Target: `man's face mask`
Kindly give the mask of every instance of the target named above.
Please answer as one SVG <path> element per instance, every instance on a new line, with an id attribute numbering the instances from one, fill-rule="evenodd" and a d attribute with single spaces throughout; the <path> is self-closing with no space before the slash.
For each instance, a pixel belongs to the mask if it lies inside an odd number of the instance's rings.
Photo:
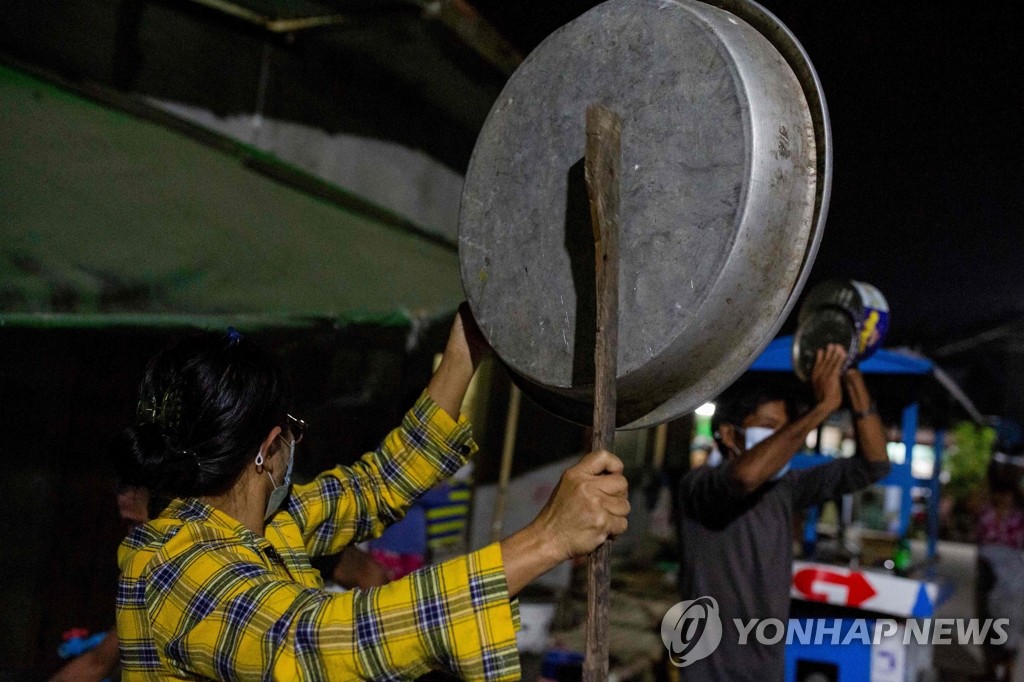
<path id="1" fill-rule="evenodd" d="M 776 430 L 764 427 L 750 427 L 745 430 L 745 449 L 748 451 L 774 434 Z"/>
<path id="2" fill-rule="evenodd" d="M 747 452 L 758 444 L 770 437 L 776 432 L 776 430 L 764 427 L 750 427 L 745 430 L 745 447 Z M 792 463 L 788 462 L 773 476 L 772 480 L 777 480 L 783 477 L 790 469 Z"/>

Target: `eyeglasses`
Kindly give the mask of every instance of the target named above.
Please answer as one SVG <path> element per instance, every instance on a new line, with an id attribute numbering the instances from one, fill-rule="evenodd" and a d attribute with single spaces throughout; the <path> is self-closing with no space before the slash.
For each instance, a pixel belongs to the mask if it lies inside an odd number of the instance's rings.
<path id="1" fill-rule="evenodd" d="M 295 444 L 299 443 L 303 440 L 307 426 L 304 420 L 296 418 L 290 414 L 286 414 L 286 421 L 285 428 L 289 433 L 293 439 Z"/>

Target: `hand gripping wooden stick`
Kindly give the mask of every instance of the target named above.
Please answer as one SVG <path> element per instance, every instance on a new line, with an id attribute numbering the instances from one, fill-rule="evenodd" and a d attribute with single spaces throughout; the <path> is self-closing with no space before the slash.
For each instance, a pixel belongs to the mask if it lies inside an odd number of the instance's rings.
<path id="1" fill-rule="evenodd" d="M 621 117 L 602 105 L 590 105 L 586 113 L 585 175 L 590 203 L 595 248 L 597 316 L 596 322 L 594 409 L 592 450 L 612 450 L 616 418 L 616 374 L 618 330 L 619 204 L 621 156 Z M 583 679 L 587 682 L 606 681 L 608 673 L 608 619 L 610 579 L 609 546 L 607 542 L 596 549 L 589 558 L 587 635 Z"/>

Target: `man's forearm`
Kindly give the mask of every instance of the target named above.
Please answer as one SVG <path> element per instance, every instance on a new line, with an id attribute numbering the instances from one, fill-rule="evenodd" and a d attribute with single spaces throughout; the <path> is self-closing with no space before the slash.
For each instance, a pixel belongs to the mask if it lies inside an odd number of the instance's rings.
<path id="1" fill-rule="evenodd" d="M 810 431 L 818 427 L 832 412 L 829 408 L 819 403 L 809 412 L 799 419 L 779 431 L 747 452 L 733 464 L 733 479 L 747 492 L 755 490 L 779 471 L 803 446 Z"/>
<path id="2" fill-rule="evenodd" d="M 867 416 L 855 417 L 857 437 L 862 455 L 869 461 L 877 462 L 888 461 L 888 456 L 886 447 L 887 441 L 881 419 L 878 414 L 874 413 Z"/>
<path id="3" fill-rule="evenodd" d="M 846 374 L 845 383 L 854 419 L 856 431 L 861 453 L 868 461 L 879 462 L 889 460 L 886 448 L 886 438 L 883 424 L 860 372 L 852 370 Z"/>

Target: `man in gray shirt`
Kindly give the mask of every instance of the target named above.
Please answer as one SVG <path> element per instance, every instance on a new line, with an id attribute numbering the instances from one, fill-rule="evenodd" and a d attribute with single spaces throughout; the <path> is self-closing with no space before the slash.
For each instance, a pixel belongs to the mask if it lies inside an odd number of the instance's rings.
<path id="1" fill-rule="evenodd" d="M 804 415 L 795 419 L 789 396 L 767 387 L 743 395 L 719 407 L 715 437 L 725 459 L 719 467 L 703 466 L 686 474 L 680 481 L 677 502 L 681 556 L 680 585 L 684 601 L 708 595 L 718 601 L 723 630 L 721 643 L 711 655 L 679 669 L 683 680 L 707 680 L 772 682 L 783 679 L 785 638 L 774 646 L 759 645 L 750 632 L 745 645 L 739 645 L 740 634 L 733 620 L 777 618 L 784 623 L 788 620 L 792 563 L 792 534 L 794 510 L 811 507 L 876 482 L 889 472 L 884 429 L 859 371 L 843 369 L 847 353 L 838 344 L 819 351 L 811 378 L 816 404 Z M 804 446 L 807 435 L 841 405 L 844 385 L 856 423 L 858 455 L 799 471 L 788 471 L 790 458 Z"/>

